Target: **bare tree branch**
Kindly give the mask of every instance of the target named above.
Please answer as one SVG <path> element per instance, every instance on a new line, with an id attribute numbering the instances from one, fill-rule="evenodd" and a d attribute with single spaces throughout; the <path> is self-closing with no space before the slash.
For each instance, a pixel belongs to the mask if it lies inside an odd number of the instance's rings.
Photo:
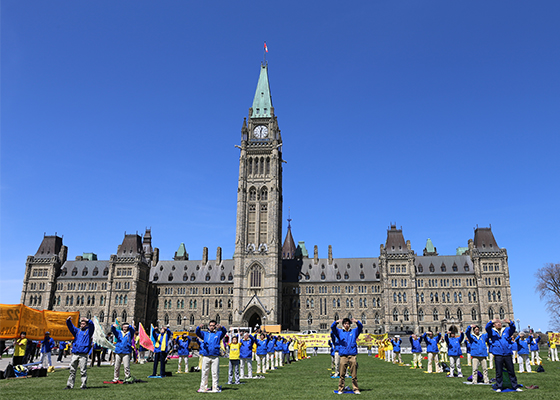
<path id="1" fill-rule="evenodd" d="M 550 313 L 551 320 L 550 321 L 551 327 L 556 330 L 560 330 L 560 264 L 547 263 L 541 268 L 536 271 L 535 276 L 537 279 L 537 283 L 535 288 L 541 299 L 545 299 L 547 309 Z"/>

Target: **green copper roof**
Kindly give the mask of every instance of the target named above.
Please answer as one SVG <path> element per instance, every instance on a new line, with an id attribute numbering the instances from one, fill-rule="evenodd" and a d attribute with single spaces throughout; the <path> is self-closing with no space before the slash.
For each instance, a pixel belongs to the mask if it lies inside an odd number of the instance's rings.
<path id="1" fill-rule="evenodd" d="M 457 247 L 456 251 L 456 255 L 463 255 L 468 249 L 468 247 Z"/>
<path id="2" fill-rule="evenodd" d="M 86 260 L 93 261 L 97 260 L 97 255 L 94 253 L 83 253 L 83 257 L 82 255 L 83 260 Z"/>
<path id="3" fill-rule="evenodd" d="M 433 253 L 435 252 L 435 248 L 430 238 L 428 238 L 426 244 L 426 251 L 429 253 Z"/>
<path id="4" fill-rule="evenodd" d="M 187 254 L 186 248 L 184 244 L 185 243 L 181 243 L 178 250 L 177 251 L 177 257 L 179 257 L 186 256 Z"/>
<path id="5" fill-rule="evenodd" d="M 305 243 L 304 241 L 298 241 L 298 248 L 300 252 L 301 250 L 301 254 L 304 258 L 308 258 L 309 256 L 309 254 L 306 248 Z"/>
<path id="6" fill-rule="evenodd" d="M 268 70 L 266 64 L 262 64 L 259 78 L 252 107 L 253 111 L 252 118 L 270 117 L 271 116 L 270 112 L 272 104 L 268 78 Z"/>

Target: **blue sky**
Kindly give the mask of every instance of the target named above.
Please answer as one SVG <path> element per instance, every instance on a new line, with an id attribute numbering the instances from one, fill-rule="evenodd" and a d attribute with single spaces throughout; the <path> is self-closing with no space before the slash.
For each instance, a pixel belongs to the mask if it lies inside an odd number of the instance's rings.
<path id="1" fill-rule="evenodd" d="M 326 257 L 328 245 L 332 245 L 334 257 L 377 257 L 389 224 L 396 223 L 420 255 L 429 236 L 441 254 L 455 254 L 456 247 L 466 246 L 476 226 L 491 226 L 499 246 L 508 250 L 514 310 L 523 325 L 547 330 L 549 317 L 534 291 L 534 270 L 549 262 L 558 262 L 560 173 L 558 161 L 560 101 L 560 2 L 486 1 L 253 2 L 119 1 L 3 1 L 1 7 L 1 160 L 0 303 L 18 303 L 27 255 L 34 255 L 45 233 L 63 235 L 71 260 L 85 252 L 96 252 L 101 260 L 115 253 L 125 234 L 152 228 L 153 241 L 163 259 L 171 259 L 182 241 L 193 259 L 200 259 L 205 245 L 213 258 L 218 245 L 230 259 L 234 250 L 236 195 L 240 131 L 255 91 L 265 39 L 268 45 L 269 75 L 274 106 L 284 140 L 284 217 L 290 210 L 295 241 L 304 240 L 309 250 L 318 244 L 320 257 Z"/>

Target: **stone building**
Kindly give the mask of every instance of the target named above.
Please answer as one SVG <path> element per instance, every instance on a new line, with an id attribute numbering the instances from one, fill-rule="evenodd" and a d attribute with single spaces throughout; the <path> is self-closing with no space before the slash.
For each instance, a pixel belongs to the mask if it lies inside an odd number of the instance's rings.
<path id="1" fill-rule="evenodd" d="M 453 324 L 463 328 L 472 323 L 483 323 L 495 316 L 513 318 L 507 251 L 499 248 L 490 228 L 476 228 L 472 239 L 454 255 L 440 255 L 429 238 L 421 255 L 416 254 L 400 229 L 391 225 L 376 257 L 360 258 L 334 258 L 331 245 L 326 259 L 319 258 L 317 245 L 311 258 L 303 240 L 295 244 L 289 219 L 286 236 L 282 244 L 282 139 L 271 98 L 267 64 L 262 64 L 255 95 L 248 117 L 244 119 L 241 131 L 235 248 L 233 259 L 223 259 L 221 248 L 217 248 L 215 259 L 209 259 L 207 247 L 203 249 L 201 260 L 191 260 L 183 242 L 170 260 L 159 260 L 159 248 L 153 248 L 151 230 L 147 229 L 144 235 L 127 234 L 110 260 L 98 260 L 95 254 L 85 253 L 74 260 L 67 260 L 68 250 L 59 236 L 45 236 L 36 254 L 27 258 L 21 303 L 35 308 L 62 311 L 78 311 L 85 316 L 97 316 L 107 328 L 118 316 L 120 320 L 170 325 L 173 330 L 188 329 L 215 319 L 227 326 L 251 326 L 266 324 L 279 324 L 290 330 L 316 329 L 325 332 L 335 318 L 353 317 L 363 321 L 365 331 L 369 333 L 443 331 Z"/>

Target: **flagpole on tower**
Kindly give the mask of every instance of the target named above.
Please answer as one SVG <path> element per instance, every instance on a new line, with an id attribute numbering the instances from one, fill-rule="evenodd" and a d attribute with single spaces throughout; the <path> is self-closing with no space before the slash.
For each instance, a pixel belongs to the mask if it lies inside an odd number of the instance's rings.
<path id="1" fill-rule="evenodd" d="M 264 42 L 263 55 L 263 65 L 266 65 L 266 54 L 268 51 L 267 44 L 266 46 L 266 41 Z"/>

